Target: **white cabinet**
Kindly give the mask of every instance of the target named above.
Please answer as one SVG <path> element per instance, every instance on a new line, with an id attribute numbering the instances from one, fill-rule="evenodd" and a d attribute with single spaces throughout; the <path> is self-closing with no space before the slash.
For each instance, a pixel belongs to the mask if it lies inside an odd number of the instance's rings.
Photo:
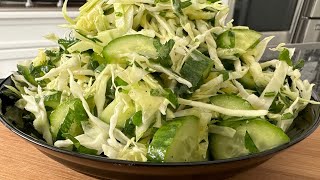
<path id="1" fill-rule="evenodd" d="M 55 44 L 42 37 L 50 33 L 54 33 L 62 37 L 66 34 L 67 36 L 70 31 L 66 29 L 58 26 L 67 23 L 64 19 L 61 12 L 57 11 L 0 11 L 0 78 L 8 76 L 12 71 L 16 70 L 15 67 L 17 62 L 22 60 L 33 59 L 37 54 L 38 49 L 53 46 Z M 76 11 L 71 11 L 67 13 L 71 17 L 76 17 L 77 13 Z"/>

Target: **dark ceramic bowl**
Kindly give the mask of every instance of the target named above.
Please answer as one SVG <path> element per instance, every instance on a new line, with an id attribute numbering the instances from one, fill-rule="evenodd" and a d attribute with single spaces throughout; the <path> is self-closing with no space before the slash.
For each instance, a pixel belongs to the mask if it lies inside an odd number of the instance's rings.
<path id="1" fill-rule="evenodd" d="M 30 135 L 30 133 L 22 131 L 8 120 L 1 114 L 0 117 L 1 122 L 10 130 L 36 147 L 40 151 L 49 157 L 63 164 L 68 167 L 85 174 L 99 178 L 118 179 L 164 179 L 162 178 L 177 179 L 183 178 L 186 179 L 194 179 L 198 178 L 203 179 L 219 179 L 228 177 L 258 165 L 266 161 L 278 153 L 298 143 L 310 135 L 320 125 L 320 105 L 313 105 L 309 104 L 294 121 L 287 134 L 291 138 L 290 142 L 270 150 L 255 154 L 230 159 L 201 162 L 173 163 L 162 163 L 136 162 L 110 159 L 104 157 L 82 154 L 57 148 L 47 144 L 42 140 Z M 4 89 L 4 84 L 10 84 L 11 82 L 10 78 L 7 78 L 0 83 L 0 91 Z M 318 100 L 317 96 L 314 92 L 313 99 Z M 3 102 L 4 107 L 6 102 Z"/>

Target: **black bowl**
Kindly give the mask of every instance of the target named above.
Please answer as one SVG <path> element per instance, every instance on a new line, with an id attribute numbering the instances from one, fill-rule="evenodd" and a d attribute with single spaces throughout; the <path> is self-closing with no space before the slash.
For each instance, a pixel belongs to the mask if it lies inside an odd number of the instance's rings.
<path id="1" fill-rule="evenodd" d="M 276 148 L 259 153 L 254 154 L 230 159 L 201 162 L 171 163 L 163 163 L 135 162 L 111 159 L 104 157 L 90 155 L 64 150 L 47 144 L 42 140 L 33 136 L 28 132 L 23 131 L 16 126 L 10 121 L 0 114 L 0 120 L 7 128 L 33 145 L 40 151 L 49 157 L 63 164 L 68 167 L 85 174 L 99 178 L 118 179 L 148 179 L 179 178 L 192 179 L 196 178 L 207 179 L 219 179 L 229 177 L 235 174 L 256 166 L 268 160 L 276 154 L 285 150 L 303 140 L 316 130 L 320 123 L 320 105 L 315 105 L 309 104 L 299 115 L 294 121 L 287 134 L 291 139 L 291 141 Z M 9 77 L 0 83 L 0 92 L 4 89 L 4 85 L 12 83 Z M 314 92 L 313 99 L 318 100 L 317 96 Z M 5 105 L 6 101 L 2 103 Z"/>

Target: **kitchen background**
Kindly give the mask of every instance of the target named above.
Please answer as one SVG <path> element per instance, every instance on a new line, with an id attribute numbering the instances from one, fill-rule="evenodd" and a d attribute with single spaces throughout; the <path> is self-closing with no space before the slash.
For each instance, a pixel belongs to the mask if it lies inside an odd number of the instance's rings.
<path id="1" fill-rule="evenodd" d="M 304 58 L 307 62 L 305 68 L 303 69 L 305 77 L 314 82 L 320 81 L 320 73 L 316 73 L 320 70 L 320 0 L 267 0 L 223 0 L 223 2 L 229 4 L 230 8 L 229 20 L 234 19 L 234 25 L 245 25 L 263 33 L 265 36 L 272 35 L 276 36 L 271 43 L 271 46 L 282 42 L 291 43 L 303 43 L 295 46 L 302 50 L 296 53 L 296 58 Z M 37 49 L 55 45 L 50 42 L 42 37 L 50 32 L 61 36 L 68 35 L 69 32 L 57 25 L 66 23 L 62 16 L 61 9 L 64 0 L 0 0 L 0 79 L 8 76 L 15 68 L 17 62 L 26 59 L 32 59 L 37 53 Z M 68 7 L 68 15 L 72 17 L 77 17 L 77 10 L 86 0 L 69 0 Z"/>

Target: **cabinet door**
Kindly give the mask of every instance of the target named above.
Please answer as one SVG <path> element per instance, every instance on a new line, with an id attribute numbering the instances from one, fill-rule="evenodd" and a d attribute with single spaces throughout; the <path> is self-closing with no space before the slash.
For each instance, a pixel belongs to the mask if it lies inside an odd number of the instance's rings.
<path id="1" fill-rule="evenodd" d="M 56 46 L 54 43 L 42 37 L 50 33 L 53 33 L 61 37 L 69 36 L 70 30 L 58 26 L 67 23 L 64 19 L 60 11 L 8 11 L 1 11 L 0 14 L 0 79 L 8 75 L 13 71 L 16 70 L 16 65 L 18 61 L 33 59 L 37 54 L 38 49 L 41 48 Z M 75 18 L 78 12 L 72 11 L 68 13 L 71 17 Z"/>
<path id="2" fill-rule="evenodd" d="M 320 19 L 308 19 L 305 28 L 305 32 L 306 33 L 302 34 L 303 41 L 301 42 L 320 42 Z"/>

